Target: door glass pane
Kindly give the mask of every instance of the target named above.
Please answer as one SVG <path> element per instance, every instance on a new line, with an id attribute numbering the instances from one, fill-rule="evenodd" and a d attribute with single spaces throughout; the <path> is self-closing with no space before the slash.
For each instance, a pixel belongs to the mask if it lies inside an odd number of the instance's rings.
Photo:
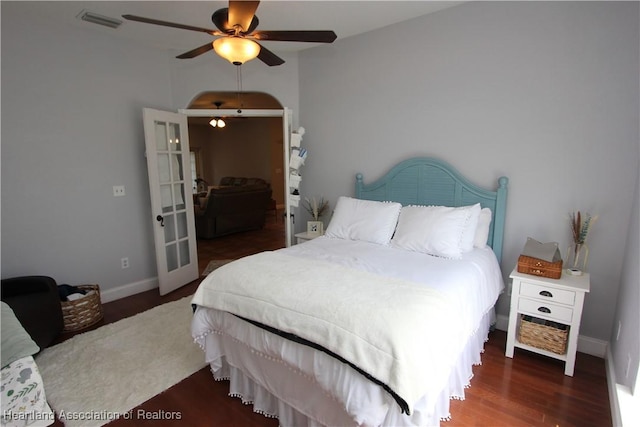
<path id="1" fill-rule="evenodd" d="M 173 177 L 173 181 L 179 181 L 183 180 L 184 174 L 183 176 L 182 163 L 182 155 L 180 154 L 173 154 L 171 155 L 172 161 Z"/>
<path id="2" fill-rule="evenodd" d="M 171 189 L 172 185 L 160 185 L 161 200 L 162 212 L 164 213 L 169 212 L 173 212 L 173 199 Z"/>
<path id="3" fill-rule="evenodd" d="M 180 264 L 181 266 L 188 265 L 190 262 L 189 244 L 188 240 L 183 240 L 179 242 L 180 248 Z"/>
<path id="4" fill-rule="evenodd" d="M 165 183 L 171 181 L 171 177 L 170 173 L 171 173 L 169 166 L 169 154 L 157 154 L 159 179 L 160 183 Z"/>
<path id="5" fill-rule="evenodd" d="M 175 217 L 174 215 L 165 215 L 164 218 L 164 229 L 165 243 L 169 243 L 176 240 Z"/>
<path id="6" fill-rule="evenodd" d="M 175 123 L 169 123 L 169 133 L 170 151 L 181 151 L 181 147 L 180 134 L 180 128 L 179 124 Z"/>
<path id="7" fill-rule="evenodd" d="M 187 237 L 187 217 L 186 212 L 181 212 L 177 214 L 177 225 L 178 239 L 181 239 Z"/>
<path id="8" fill-rule="evenodd" d="M 167 267 L 168 271 L 172 271 L 178 268 L 178 263 L 177 246 L 174 242 L 173 244 L 167 246 L 166 249 Z"/>
<path id="9" fill-rule="evenodd" d="M 175 206 L 176 210 L 186 209 L 185 208 L 184 185 L 185 184 L 175 184 L 174 187 L 174 194 L 176 199 L 175 202 Z"/>
<path id="10" fill-rule="evenodd" d="M 155 130 L 156 146 L 159 151 L 167 151 L 167 130 L 165 122 L 159 122 L 155 121 Z"/>

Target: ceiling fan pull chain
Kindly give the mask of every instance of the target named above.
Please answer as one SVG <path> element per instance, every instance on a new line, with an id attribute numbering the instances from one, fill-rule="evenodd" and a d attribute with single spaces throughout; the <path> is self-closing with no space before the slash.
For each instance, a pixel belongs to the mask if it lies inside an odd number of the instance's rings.
<path id="1" fill-rule="evenodd" d="M 241 102 L 242 82 L 241 65 L 237 65 L 237 82 L 238 92 L 237 90 L 238 105 L 239 111 L 243 106 Z"/>

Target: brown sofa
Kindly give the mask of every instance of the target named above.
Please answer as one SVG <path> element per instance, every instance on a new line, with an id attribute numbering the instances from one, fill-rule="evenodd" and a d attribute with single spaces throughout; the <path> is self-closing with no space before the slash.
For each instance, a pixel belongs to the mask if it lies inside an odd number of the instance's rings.
<path id="1" fill-rule="evenodd" d="M 221 185 L 210 189 L 205 205 L 196 211 L 196 235 L 198 239 L 209 239 L 228 234 L 244 231 L 259 229 L 263 227 L 265 222 L 265 214 L 271 200 L 272 190 L 267 182 L 258 178 L 248 178 L 226 177 L 220 180 Z"/>

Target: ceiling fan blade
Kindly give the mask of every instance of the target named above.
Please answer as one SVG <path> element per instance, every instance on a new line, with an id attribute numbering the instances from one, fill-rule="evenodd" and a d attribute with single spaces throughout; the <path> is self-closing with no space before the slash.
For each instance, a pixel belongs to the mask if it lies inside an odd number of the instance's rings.
<path id="1" fill-rule="evenodd" d="M 193 31 L 203 32 L 214 36 L 222 34 L 214 30 L 198 27 L 187 25 L 164 21 L 132 15 L 122 15 L 122 17 L 128 20 L 151 24 L 182 29 Z"/>
<path id="2" fill-rule="evenodd" d="M 210 42 L 206 44 L 192 50 L 184 53 L 176 57 L 176 58 L 181 59 L 190 59 L 205 53 L 213 49 L 213 45 L 212 42 Z"/>
<path id="3" fill-rule="evenodd" d="M 235 25 L 239 25 L 244 33 L 248 33 L 252 23 L 255 13 L 260 1 L 231 0 L 229 1 L 228 20 L 229 25 L 233 28 Z"/>
<path id="4" fill-rule="evenodd" d="M 264 63 L 269 66 L 277 66 L 283 64 L 285 61 L 266 48 L 260 44 L 260 51 L 257 58 L 261 60 Z"/>
<path id="5" fill-rule="evenodd" d="M 337 37 L 334 31 L 317 31 L 309 30 L 311 31 L 302 30 L 300 31 L 258 31 L 252 34 L 252 36 L 259 40 L 266 41 L 284 41 L 305 42 L 332 43 Z"/>

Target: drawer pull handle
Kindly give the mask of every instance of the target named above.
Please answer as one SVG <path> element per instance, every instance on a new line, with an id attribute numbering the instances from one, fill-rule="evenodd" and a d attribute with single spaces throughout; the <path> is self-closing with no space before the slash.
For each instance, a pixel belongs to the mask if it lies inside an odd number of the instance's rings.
<path id="1" fill-rule="evenodd" d="M 543 313 L 551 313 L 551 310 L 549 308 L 545 307 L 539 307 L 538 310 L 539 311 Z"/>
<path id="2" fill-rule="evenodd" d="M 539 295 L 546 297 L 553 297 L 552 293 L 546 290 L 544 290 L 539 292 Z"/>

